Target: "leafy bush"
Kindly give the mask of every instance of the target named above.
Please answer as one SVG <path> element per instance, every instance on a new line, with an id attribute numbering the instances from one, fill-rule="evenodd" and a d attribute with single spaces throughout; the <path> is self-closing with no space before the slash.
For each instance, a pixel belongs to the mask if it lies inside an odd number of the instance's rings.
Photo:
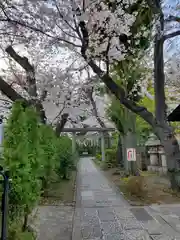
<path id="1" fill-rule="evenodd" d="M 103 163 L 101 165 L 104 170 L 115 167 L 117 167 L 118 163 L 117 165 L 116 153 L 116 149 L 114 148 L 112 149 L 106 149 L 105 154 L 105 162 L 102 162 L 102 156 L 101 154 L 96 154 L 96 160 L 100 162 L 101 162 Z"/>
<path id="2" fill-rule="evenodd" d="M 96 154 L 96 158 L 99 162 L 100 160 L 102 163 L 101 165 L 104 170 L 106 170 L 110 168 L 117 167 L 118 163 L 117 165 L 116 152 L 115 148 L 113 149 L 106 149 L 105 154 L 105 162 L 103 162 L 102 161 L 102 155 L 100 154 Z"/>
<path id="3" fill-rule="evenodd" d="M 46 189 L 56 173 L 58 173 L 61 178 L 67 179 L 74 165 L 71 147 L 71 140 L 66 136 L 57 138 L 52 128 L 46 125 L 40 124 L 38 115 L 33 107 L 25 107 L 22 102 L 17 101 L 13 106 L 11 115 L 7 123 L 5 130 L 5 136 L 3 145 L 4 149 L 3 154 L 3 162 L 5 169 L 10 170 L 10 176 L 12 179 L 9 196 L 10 210 L 10 219 L 12 223 L 19 221 L 21 222 L 24 217 L 23 228 L 25 231 L 28 217 L 34 207 L 38 202 L 42 193 L 42 189 Z"/>
<path id="4" fill-rule="evenodd" d="M 128 178 L 127 177 L 126 181 L 125 181 L 128 192 L 132 195 L 134 195 L 138 197 L 143 197 L 146 193 L 146 182 L 144 177 L 142 176 L 132 176 Z"/>
<path id="5" fill-rule="evenodd" d="M 58 173 L 61 178 L 62 176 L 62 179 L 68 179 L 69 172 L 73 169 L 74 165 L 74 159 L 72 159 L 76 156 L 72 156 L 72 152 L 71 148 L 72 144 L 71 140 L 67 137 L 65 136 L 61 136 L 63 137 L 60 137 L 57 143 L 58 150 L 59 166 L 57 170 Z"/>
<path id="6" fill-rule="evenodd" d="M 105 152 L 106 159 L 105 161 L 108 168 L 110 168 L 117 167 L 117 163 L 116 150 L 115 148 L 111 149 L 107 149 Z"/>
<path id="7" fill-rule="evenodd" d="M 102 161 L 102 155 L 100 154 L 96 154 L 96 158 L 98 161 Z"/>
<path id="8" fill-rule="evenodd" d="M 22 232 L 21 226 L 16 223 L 12 223 L 9 228 L 8 231 L 8 240 L 35 240 L 36 238 L 33 232 L 29 232 L 29 231 Z"/>
<path id="9" fill-rule="evenodd" d="M 30 213 L 32 209 L 38 200 L 40 196 L 41 183 L 39 179 L 41 172 L 41 162 L 39 161 L 38 142 L 38 117 L 35 112 L 32 108 L 23 108 L 21 103 L 18 102 L 14 104 L 11 117 L 9 118 L 5 132 L 4 149 L 3 156 L 4 154 L 4 164 L 9 171 L 10 171 L 10 175 L 13 181 L 9 195 L 9 202 L 12 207 L 10 213 L 10 217 L 14 220 Z"/>

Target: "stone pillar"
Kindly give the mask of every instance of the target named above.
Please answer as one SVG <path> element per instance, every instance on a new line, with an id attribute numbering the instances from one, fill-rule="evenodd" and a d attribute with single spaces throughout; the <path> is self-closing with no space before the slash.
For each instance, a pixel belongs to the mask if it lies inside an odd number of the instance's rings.
<path id="1" fill-rule="evenodd" d="M 162 153 L 161 156 L 162 168 L 162 172 L 166 174 L 167 172 L 167 162 L 166 158 L 165 153 Z"/>
<path id="2" fill-rule="evenodd" d="M 105 161 L 105 141 L 104 134 L 105 133 L 101 132 L 101 149 L 102 161 Z"/>
<path id="3" fill-rule="evenodd" d="M 74 131 L 72 134 L 72 154 L 74 155 L 76 152 L 76 135 Z"/>

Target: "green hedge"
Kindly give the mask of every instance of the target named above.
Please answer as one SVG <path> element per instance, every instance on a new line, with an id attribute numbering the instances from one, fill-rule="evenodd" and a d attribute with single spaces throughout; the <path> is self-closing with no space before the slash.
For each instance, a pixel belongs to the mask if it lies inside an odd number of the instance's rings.
<path id="1" fill-rule="evenodd" d="M 22 102 L 17 101 L 13 106 L 11 115 L 8 120 L 5 130 L 5 134 L 3 146 L 4 147 L 3 154 L 3 164 L 6 169 L 10 171 L 10 176 L 12 180 L 9 196 L 10 214 L 10 218 L 12 222 L 24 219 L 24 230 L 25 228 L 27 217 L 38 202 L 42 193 L 51 181 L 52 177 L 57 172 L 61 179 L 68 178 L 73 166 L 74 166 L 71 147 L 71 140 L 66 136 L 57 138 L 52 128 L 48 126 L 40 124 L 39 117 L 33 107 L 24 107 Z"/>

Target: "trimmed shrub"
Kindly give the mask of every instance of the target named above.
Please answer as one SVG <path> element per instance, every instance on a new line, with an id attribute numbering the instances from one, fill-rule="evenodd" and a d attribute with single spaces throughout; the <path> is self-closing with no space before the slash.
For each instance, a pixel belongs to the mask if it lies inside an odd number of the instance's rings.
<path id="1" fill-rule="evenodd" d="M 22 102 L 18 101 L 12 105 L 13 106 L 11 115 L 8 120 L 5 130 L 5 134 L 3 146 L 4 147 L 3 156 L 3 164 L 6 170 L 9 170 L 12 181 L 9 195 L 10 215 L 10 220 L 12 224 L 15 222 L 22 222 L 23 230 L 26 229 L 28 217 L 34 207 L 38 202 L 42 193 L 42 190 L 46 189 L 53 178 L 53 176 L 58 174 L 62 179 L 67 179 L 71 172 L 74 165 L 71 147 L 71 140 L 66 136 L 60 137 L 58 138 L 51 127 L 46 125 L 40 124 L 39 117 L 33 107 L 24 107 Z"/>

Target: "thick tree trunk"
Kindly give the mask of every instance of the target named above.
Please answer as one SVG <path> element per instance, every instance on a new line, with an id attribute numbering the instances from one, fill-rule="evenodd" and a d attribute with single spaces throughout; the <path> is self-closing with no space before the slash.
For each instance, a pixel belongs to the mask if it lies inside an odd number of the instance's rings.
<path id="1" fill-rule="evenodd" d="M 127 176 L 129 176 L 131 169 L 130 171 L 130 167 L 131 167 L 129 162 L 127 160 L 127 149 L 129 141 L 128 136 L 129 135 L 125 134 L 123 135 L 121 141 L 122 139 L 122 144 L 123 156 L 124 168 Z"/>
<path id="2" fill-rule="evenodd" d="M 178 169 L 180 167 L 179 163 L 180 159 L 180 155 L 179 146 L 174 134 L 173 129 L 169 126 L 168 125 L 167 120 L 166 111 L 167 109 L 165 101 L 165 85 L 164 64 L 164 57 L 163 52 L 164 40 L 162 36 L 161 36 L 164 31 L 164 18 L 163 14 L 160 14 L 159 19 L 159 28 L 156 29 L 155 41 L 154 48 L 154 78 L 155 100 L 155 113 L 157 121 L 163 126 L 164 125 L 168 126 L 169 128 L 169 130 L 162 128 L 160 133 L 161 137 L 161 143 L 164 147 L 165 152 L 167 161 L 167 165 L 168 171 L 173 171 L 174 173 L 174 169 Z M 171 186 L 174 190 L 177 186 L 174 178 L 174 174 L 172 173 L 170 178 L 171 182 Z"/>
<path id="3" fill-rule="evenodd" d="M 154 54 L 154 81 L 155 99 L 155 114 L 156 118 L 160 123 L 164 123 L 166 120 L 166 113 L 165 94 L 165 90 L 164 92 L 165 85 L 164 66 L 163 47 L 164 42 L 163 41 L 161 37 L 160 39 L 157 33 L 155 37 Z"/>
<path id="4" fill-rule="evenodd" d="M 121 139 L 121 135 L 119 135 L 118 138 L 117 153 L 117 161 L 121 168 L 124 168 L 123 155 L 123 148 Z"/>
<path id="5" fill-rule="evenodd" d="M 167 166 L 169 170 L 177 169 L 180 168 L 180 156 L 179 145 L 177 140 L 173 134 L 170 137 L 170 135 L 166 137 L 166 135 L 164 141 L 162 139 L 162 144 L 163 144 L 167 159 Z"/>
<path id="6" fill-rule="evenodd" d="M 164 148 L 166 156 L 167 162 L 168 174 L 170 178 L 171 188 L 174 190 L 179 190 L 179 186 L 175 180 L 175 171 L 179 171 L 180 167 L 180 155 L 179 144 L 173 134 L 172 136 L 168 137 L 163 143 Z"/>
<path id="7" fill-rule="evenodd" d="M 8 46 L 6 49 L 6 51 L 20 66 L 24 69 L 26 73 L 26 77 L 27 91 L 31 99 L 29 102 L 33 105 L 34 105 L 36 109 L 40 116 L 41 122 L 45 124 L 46 122 L 46 117 L 45 113 L 44 108 L 41 101 L 38 99 L 37 86 L 34 66 L 29 62 L 28 58 L 24 57 L 22 57 L 14 50 L 12 46 Z"/>
<path id="8" fill-rule="evenodd" d="M 127 159 L 127 150 L 128 148 L 132 148 L 136 149 L 136 135 L 135 135 L 136 133 L 131 129 L 130 128 L 126 135 L 126 157 Z M 132 175 L 136 175 L 137 170 L 137 166 L 136 161 L 129 161 L 129 163 L 126 159 L 127 162 L 127 166 L 128 164 L 129 171 Z"/>
<path id="9" fill-rule="evenodd" d="M 131 133 L 131 137 L 130 140 L 131 138 L 132 149 L 133 147 L 136 151 L 137 149 L 137 142 L 136 127 L 136 114 L 135 114 L 131 112 L 131 115 L 130 113 L 132 127 L 130 128 L 132 129 Z M 136 163 L 137 159 L 136 161 L 132 161 L 131 164 L 131 171 L 133 175 L 136 175 L 137 173 L 137 161 Z"/>

